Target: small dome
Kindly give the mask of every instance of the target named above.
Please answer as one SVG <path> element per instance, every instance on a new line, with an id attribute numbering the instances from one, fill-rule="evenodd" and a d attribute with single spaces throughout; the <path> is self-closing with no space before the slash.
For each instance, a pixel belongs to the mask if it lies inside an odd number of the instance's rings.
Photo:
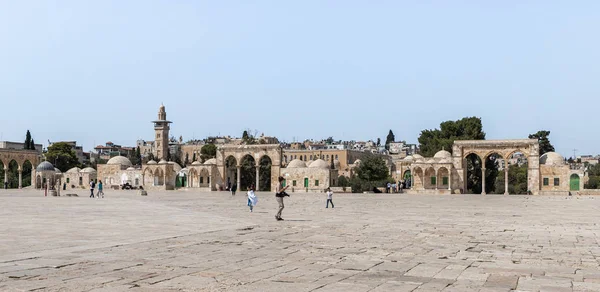
<path id="1" fill-rule="evenodd" d="M 328 163 L 325 161 L 321 159 L 317 159 L 312 163 L 311 164 L 309 168 L 315 168 L 328 169 L 330 168 Z"/>
<path id="2" fill-rule="evenodd" d="M 157 163 L 162 165 L 163 164 L 168 164 L 168 162 L 166 160 L 162 159 Z"/>
<path id="3" fill-rule="evenodd" d="M 135 171 L 135 168 L 131 167 L 130 167 L 125 170 L 129 171 Z"/>
<path id="4" fill-rule="evenodd" d="M 424 157 L 422 155 L 418 154 L 413 154 L 415 155 L 412 155 L 414 159 L 423 159 Z"/>
<path id="5" fill-rule="evenodd" d="M 288 168 L 306 168 L 307 166 L 304 162 L 298 159 L 294 159 L 285 167 Z"/>
<path id="6" fill-rule="evenodd" d="M 153 160 L 149 160 L 151 161 L 148 161 L 147 165 L 156 165 L 157 163 L 157 162 Z"/>
<path id="7" fill-rule="evenodd" d="M 39 172 L 54 172 L 55 169 L 53 165 L 50 163 L 46 161 L 42 161 L 36 168 L 36 171 Z"/>
<path id="8" fill-rule="evenodd" d="M 85 168 L 82 170 L 80 171 L 83 173 L 95 173 L 97 172 L 94 168 L 88 167 L 86 168 Z"/>
<path id="9" fill-rule="evenodd" d="M 62 173 L 58 168 L 54 168 L 56 174 L 62 174 Z"/>
<path id="10" fill-rule="evenodd" d="M 82 170 L 81 169 L 77 167 L 74 167 L 70 169 L 65 173 L 78 173 Z"/>
<path id="11" fill-rule="evenodd" d="M 205 165 L 216 165 L 217 163 L 217 162 L 215 158 L 211 158 L 204 162 Z"/>
<path id="12" fill-rule="evenodd" d="M 305 162 L 306 166 L 309 167 L 310 165 L 311 164 L 315 161 L 313 160 L 309 160 Z"/>
<path id="13" fill-rule="evenodd" d="M 107 165 L 119 165 L 132 166 L 132 164 L 130 160 L 125 157 L 121 156 L 116 156 L 112 158 L 107 162 Z"/>
<path id="14" fill-rule="evenodd" d="M 564 158 L 559 154 L 555 152 L 549 152 L 547 153 L 546 153 L 540 157 L 540 162 L 541 164 L 550 165 L 564 165 L 565 163 Z"/>
<path id="15" fill-rule="evenodd" d="M 438 152 L 434 155 L 434 158 L 451 158 L 452 154 L 450 152 L 443 150 L 442 150 Z"/>
<path id="16" fill-rule="evenodd" d="M 200 165 L 202 164 L 198 161 L 195 161 L 190 165 L 195 166 Z"/>
<path id="17" fill-rule="evenodd" d="M 412 162 L 414 160 L 413 156 L 410 155 L 406 157 L 402 160 L 408 162 Z"/>
<path id="18" fill-rule="evenodd" d="M 436 162 L 435 159 L 431 158 L 427 160 L 426 159 L 426 163 L 428 163 L 432 164 Z"/>
<path id="19" fill-rule="evenodd" d="M 440 160 L 439 163 L 452 163 L 452 160 L 448 158 L 444 158 Z"/>

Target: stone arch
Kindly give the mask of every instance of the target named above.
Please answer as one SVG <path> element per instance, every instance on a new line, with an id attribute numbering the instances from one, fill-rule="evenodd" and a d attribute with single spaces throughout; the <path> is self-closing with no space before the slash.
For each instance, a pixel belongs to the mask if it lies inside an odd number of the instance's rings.
<path id="1" fill-rule="evenodd" d="M 151 186 L 155 185 L 154 184 L 154 174 L 153 170 L 149 167 L 148 167 L 143 170 L 142 175 L 143 180 L 142 181 L 142 185 Z"/>
<path id="2" fill-rule="evenodd" d="M 200 170 L 199 175 L 199 187 L 210 187 L 210 175 L 209 171 L 205 168 L 204 168 Z"/>
<path id="3" fill-rule="evenodd" d="M 164 171 L 159 167 L 157 167 L 154 171 L 153 175 L 154 177 L 154 186 L 163 186 L 165 183 L 164 175 Z"/>
<path id="4" fill-rule="evenodd" d="M 25 159 L 22 163 L 20 169 L 21 167 L 21 187 L 28 187 L 32 185 L 34 181 L 33 175 L 34 173 L 34 165 L 29 159 Z"/>
<path id="5" fill-rule="evenodd" d="M 404 180 L 404 187 L 409 188 L 411 188 L 412 184 L 412 173 L 410 169 L 406 169 L 403 174 L 401 179 Z"/>
<path id="6" fill-rule="evenodd" d="M 435 189 L 437 177 L 436 179 L 436 171 L 434 167 L 430 166 L 428 166 L 424 171 L 423 181 L 423 185 L 424 189 Z"/>
<path id="7" fill-rule="evenodd" d="M 189 188 L 193 188 L 198 187 L 199 180 L 198 176 L 199 176 L 198 172 L 195 168 L 191 168 L 188 173 L 188 181 L 187 183 Z"/>
<path id="8" fill-rule="evenodd" d="M 254 157 L 250 154 L 247 154 L 240 158 L 240 167 L 241 165 L 240 173 L 240 177 L 239 181 L 238 190 L 243 191 L 250 187 L 255 185 L 256 181 L 257 167 L 257 163 Z"/>
<path id="9" fill-rule="evenodd" d="M 471 180 L 464 180 L 464 188 L 467 193 L 478 194 L 482 194 L 483 186 L 483 179 L 482 167 L 484 160 L 482 160 L 480 155 L 476 153 L 469 153 L 463 160 L 466 178 L 474 178 Z"/>
<path id="10" fill-rule="evenodd" d="M 272 164 L 272 159 L 267 155 L 263 155 L 259 160 L 259 167 L 258 171 L 259 177 L 257 177 L 257 182 L 256 189 L 260 191 L 271 191 L 272 172 L 271 168 Z"/>
<path id="11" fill-rule="evenodd" d="M 416 168 L 415 166 L 412 170 L 413 179 L 411 187 L 414 189 L 423 189 L 424 187 L 424 172 L 422 168 L 418 166 Z"/>
<path id="12" fill-rule="evenodd" d="M 436 178 L 437 186 L 435 186 L 439 189 L 450 189 L 450 168 L 449 170 L 446 166 L 442 166 L 437 169 L 437 174 Z"/>
<path id="13" fill-rule="evenodd" d="M 237 168 L 239 165 L 238 163 L 239 159 L 238 159 L 233 155 L 229 155 L 225 160 L 225 176 L 226 186 L 229 187 L 235 182 L 237 181 L 238 177 L 238 172 Z"/>

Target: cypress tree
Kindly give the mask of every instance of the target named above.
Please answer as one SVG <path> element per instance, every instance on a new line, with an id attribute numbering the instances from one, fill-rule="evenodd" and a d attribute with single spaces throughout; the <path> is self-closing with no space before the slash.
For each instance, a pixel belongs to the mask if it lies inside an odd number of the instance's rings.
<path id="1" fill-rule="evenodd" d="M 31 149 L 31 140 L 32 142 L 30 131 L 28 130 L 27 129 L 26 136 L 24 143 L 24 147 L 23 149 L 27 150 Z"/>

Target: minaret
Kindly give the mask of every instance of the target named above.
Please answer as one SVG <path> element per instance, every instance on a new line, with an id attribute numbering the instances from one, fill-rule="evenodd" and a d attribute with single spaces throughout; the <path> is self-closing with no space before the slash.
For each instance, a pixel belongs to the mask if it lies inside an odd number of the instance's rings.
<path id="1" fill-rule="evenodd" d="M 155 157 L 157 161 L 164 159 L 166 160 L 169 149 L 169 132 L 170 128 L 169 124 L 172 122 L 166 120 L 166 113 L 164 105 L 161 104 L 158 114 L 158 120 L 154 121 L 153 120 L 155 132 Z"/>

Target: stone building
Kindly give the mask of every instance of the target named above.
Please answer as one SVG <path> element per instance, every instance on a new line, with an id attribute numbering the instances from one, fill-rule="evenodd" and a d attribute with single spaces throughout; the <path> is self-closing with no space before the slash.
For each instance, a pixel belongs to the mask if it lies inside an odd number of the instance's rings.
<path id="1" fill-rule="evenodd" d="M 308 166 L 305 162 L 298 159 L 293 159 L 286 167 L 281 169 L 281 176 L 285 178 L 285 184 L 289 186 L 289 189 L 293 192 L 305 191 L 306 192 L 321 192 L 328 187 L 335 186 L 336 180 L 338 176 L 338 171 L 335 169 L 331 169 L 330 165 L 325 161 L 321 159 L 318 159 L 312 162 Z"/>
<path id="2" fill-rule="evenodd" d="M 146 164 L 142 166 L 141 175 L 141 180 L 145 189 L 171 190 L 175 190 L 177 175 L 182 168 L 174 162 L 168 162 L 162 158 L 158 163 L 154 161 L 150 161 Z"/>
<path id="3" fill-rule="evenodd" d="M 318 159 L 321 159 L 327 162 L 331 166 L 338 171 L 339 175 L 350 177 L 353 175 L 353 165 L 356 161 L 373 154 L 367 152 L 351 150 L 326 149 L 324 150 L 301 150 L 285 149 L 283 152 L 283 160 L 284 164 L 292 161 L 296 159 L 303 161 L 308 164 Z M 386 161 L 388 157 L 381 155 Z"/>
<path id="4" fill-rule="evenodd" d="M 103 181 L 104 186 L 107 188 L 117 188 L 125 183 L 129 183 L 133 186 L 140 186 L 142 183 L 141 169 L 134 168 L 130 160 L 122 156 L 115 156 L 109 160 L 106 164 L 98 164 L 97 178 Z"/>
<path id="5" fill-rule="evenodd" d="M 166 120 L 166 112 L 163 104 L 159 109 L 158 116 L 157 120 L 153 121 L 154 125 L 155 133 L 155 140 L 154 147 L 156 152 L 153 156 L 158 160 L 166 159 L 168 154 L 169 148 L 169 133 L 171 121 Z"/>
<path id="6" fill-rule="evenodd" d="M 551 195 L 550 194 L 564 195 L 571 191 L 579 191 L 584 189 L 584 171 L 582 168 L 576 169 L 572 169 L 565 161 L 564 157 L 557 153 L 553 152 L 548 152 L 541 156 L 540 155 L 541 194 Z"/>
<path id="7" fill-rule="evenodd" d="M 62 180 L 67 186 L 67 188 L 88 188 L 91 181 L 97 182 L 97 172 L 94 168 L 88 167 L 83 169 L 77 168 L 79 167 L 74 167 L 63 173 Z"/>

